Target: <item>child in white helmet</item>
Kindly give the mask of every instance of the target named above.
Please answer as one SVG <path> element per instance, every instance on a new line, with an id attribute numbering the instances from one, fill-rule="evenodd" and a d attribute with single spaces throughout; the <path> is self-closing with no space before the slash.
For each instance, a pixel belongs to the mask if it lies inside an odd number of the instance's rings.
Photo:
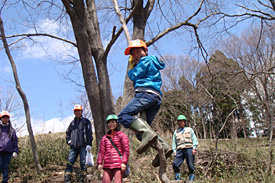
<path id="1" fill-rule="evenodd" d="M 66 141 L 69 146 L 70 144 L 70 151 L 68 157 L 67 165 L 66 166 L 64 180 L 65 178 L 65 183 L 71 183 L 71 177 L 73 170 L 73 166 L 78 156 L 80 156 L 80 163 L 81 171 L 80 175 L 81 179 L 80 182 L 85 182 L 85 178 L 86 170 L 85 166 L 86 158 L 86 151 L 91 152 L 92 141 L 93 139 L 92 132 L 92 128 L 90 120 L 84 117 L 83 116 L 83 109 L 81 105 L 77 104 L 78 105 L 75 105 L 73 110 L 74 112 L 75 117 L 72 121 L 68 127 L 66 131 Z"/>
<path id="2" fill-rule="evenodd" d="M 8 169 L 11 158 L 12 157 L 16 158 L 18 153 L 18 138 L 17 138 L 15 129 L 12 127 L 10 119 L 10 114 L 6 111 L 2 111 L 0 115 L 1 124 L 0 125 L 0 167 L 2 171 L 3 176 L 3 180 L 2 183 L 7 183 L 9 178 L 9 169 Z"/>

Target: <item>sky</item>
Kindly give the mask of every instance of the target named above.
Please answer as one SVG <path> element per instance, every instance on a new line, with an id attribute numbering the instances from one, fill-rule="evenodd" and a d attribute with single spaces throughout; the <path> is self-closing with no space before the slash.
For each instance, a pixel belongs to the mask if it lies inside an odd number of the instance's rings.
<path id="1" fill-rule="evenodd" d="M 72 57 L 78 57 L 76 49 L 71 46 L 60 41 L 44 37 L 32 38 L 42 44 L 33 44 L 29 41 L 21 41 L 16 47 L 12 47 L 12 55 L 15 61 L 21 86 L 27 97 L 31 111 L 32 125 L 35 134 L 48 133 L 49 131 L 54 132 L 64 132 L 73 118 L 73 106 L 77 103 L 73 103 L 81 94 L 77 91 L 81 88 L 77 87 L 74 83 L 64 79 L 64 73 L 67 73 L 73 66 L 61 64 L 62 61 L 65 61 Z M 126 39 L 119 39 L 112 48 L 108 56 L 108 67 L 112 90 L 115 99 L 122 95 L 128 57 L 124 55 L 124 50 L 127 46 Z M 158 47 L 162 55 L 180 55 L 187 54 L 186 44 L 181 41 L 183 40 L 176 37 L 182 35 L 175 35 L 175 39 L 171 39 L 171 36 L 162 38 L 153 45 Z M 0 91 L 2 92 L 8 88 L 16 92 L 13 75 L 9 61 L 3 49 L 0 52 Z M 39 31 L 43 30 L 53 34 L 59 34 L 61 24 L 50 19 L 46 18 L 38 21 L 36 28 Z M 13 13 L 14 9 L 6 14 L 3 14 L 6 31 L 6 36 L 18 33 L 12 27 L 7 20 L 12 21 L 8 14 Z M 74 64 L 79 67 L 74 67 L 71 76 L 72 80 L 83 84 L 83 80 L 77 76 L 82 76 L 78 62 Z M 16 127 L 20 127 L 25 121 L 24 112 L 21 117 L 14 118 L 12 122 Z M 18 135 L 23 136 L 28 133 L 24 125 Z M 71 31 L 71 27 L 63 26 L 61 32 L 66 33 Z M 149 47 L 149 54 L 159 55 L 159 53 Z M 22 32 L 33 33 L 31 29 L 26 29 Z M 109 39 L 102 40 L 105 47 Z M 18 96 L 17 100 L 22 102 L 21 98 Z M 185 41 L 188 42 L 187 36 Z"/>
<path id="2" fill-rule="evenodd" d="M 37 45 L 31 45 L 27 41 L 20 44 L 25 46 L 23 51 L 19 50 L 12 50 L 12 55 L 16 65 L 21 86 L 27 97 L 31 112 L 33 130 L 35 134 L 48 133 L 49 131 L 54 132 L 60 132 L 65 131 L 67 127 L 74 117 L 73 112 L 73 107 L 75 103 L 71 101 L 75 101 L 80 94 L 77 90 L 80 89 L 75 84 L 65 79 L 62 73 L 66 73 L 71 66 L 62 65 L 58 61 L 64 60 L 68 59 L 61 52 L 70 52 L 71 55 L 77 56 L 76 50 L 74 50 L 68 45 L 64 45 L 59 41 L 47 38 L 33 38 L 40 41 L 43 46 Z M 127 42 L 123 43 L 119 43 L 119 46 L 114 46 L 109 55 L 108 60 L 108 67 L 113 94 L 115 99 L 122 95 L 125 75 L 128 61 L 128 57 L 124 55 L 124 50 L 127 46 Z M 17 93 L 10 63 L 3 49 L 0 53 L 1 66 L 0 69 L 0 88 L 2 91 L 8 88 L 16 92 L 18 102 L 23 102 Z M 54 23 L 46 19 L 45 22 L 41 22 L 41 28 L 46 28 L 53 32 L 57 30 L 58 26 Z M 180 53 L 180 50 L 176 44 L 171 44 L 162 54 L 176 53 Z M 15 127 L 19 127 L 24 123 L 25 119 L 22 111 L 22 117 L 16 119 L 16 121 L 11 120 Z M 18 132 L 20 137 L 27 134 L 26 125 Z M 81 77 L 82 75 L 80 70 L 76 70 Z M 80 77 L 80 83 L 84 84 L 83 81 Z M 47 54 L 51 54 L 50 58 L 47 57 Z M 164 39 L 167 45 L 168 39 Z M 155 51 L 151 51 L 152 55 Z M 72 79 L 75 78 L 73 74 Z M 75 79 L 79 81 L 79 78 Z"/>

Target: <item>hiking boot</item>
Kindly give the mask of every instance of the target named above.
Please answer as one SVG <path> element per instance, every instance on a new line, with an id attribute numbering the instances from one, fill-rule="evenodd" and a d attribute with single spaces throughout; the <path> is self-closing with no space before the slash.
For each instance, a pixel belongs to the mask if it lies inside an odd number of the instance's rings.
<path id="1" fill-rule="evenodd" d="M 71 177 L 72 173 L 70 172 L 65 172 L 64 178 L 64 182 L 67 183 L 71 183 Z"/>
<path id="2" fill-rule="evenodd" d="M 80 183 L 86 183 L 86 181 L 85 177 L 83 178 L 82 176 L 80 179 Z"/>
<path id="3" fill-rule="evenodd" d="M 86 183 L 86 172 L 81 172 L 80 177 L 80 183 Z"/>
<path id="4" fill-rule="evenodd" d="M 147 150 L 149 146 L 150 146 L 157 140 L 157 136 L 156 131 L 155 133 L 147 122 L 140 118 L 135 118 L 137 119 L 134 119 L 129 128 L 138 134 L 139 134 L 142 136 L 142 140 L 140 145 L 137 150 L 137 153 L 140 154 L 141 154 Z"/>
<path id="5" fill-rule="evenodd" d="M 173 151 L 171 147 L 163 140 L 165 139 L 163 139 L 159 136 L 158 135 L 158 140 L 163 147 L 164 149 L 166 159 L 170 157 L 172 155 Z M 152 162 L 152 164 L 155 168 L 156 167 L 160 166 L 159 154 L 157 154 Z M 157 148 L 153 146 L 152 146 L 155 150 Z"/>

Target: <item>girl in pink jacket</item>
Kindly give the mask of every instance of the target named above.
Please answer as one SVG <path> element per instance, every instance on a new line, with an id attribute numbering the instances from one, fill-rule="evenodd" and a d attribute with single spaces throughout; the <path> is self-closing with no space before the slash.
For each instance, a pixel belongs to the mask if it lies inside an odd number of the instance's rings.
<path id="1" fill-rule="evenodd" d="M 97 159 L 98 171 L 104 170 L 103 175 L 102 183 L 110 183 L 114 177 L 114 183 L 122 183 L 123 176 L 129 156 L 129 141 L 127 136 L 124 132 L 120 131 L 119 130 L 119 126 L 117 121 L 118 117 L 116 115 L 112 114 L 107 117 L 106 121 L 109 129 L 108 133 L 102 138 L 99 149 L 98 157 Z M 122 156 L 121 158 L 117 151 L 114 147 L 109 139 L 110 137 L 120 152 Z"/>

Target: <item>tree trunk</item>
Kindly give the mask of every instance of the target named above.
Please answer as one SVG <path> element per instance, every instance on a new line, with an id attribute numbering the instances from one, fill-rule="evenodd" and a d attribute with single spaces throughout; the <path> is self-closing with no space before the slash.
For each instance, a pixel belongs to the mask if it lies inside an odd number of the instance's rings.
<path id="1" fill-rule="evenodd" d="M 84 80 L 84 83 L 91 109 L 94 122 L 97 148 L 99 146 L 101 138 L 105 135 L 107 131 L 107 127 L 105 123 L 105 120 L 108 115 L 115 112 L 114 107 L 108 72 L 107 67 L 106 57 L 104 53 L 104 50 L 100 36 L 100 34 L 94 1 L 88 0 L 85 7 L 84 1 L 79 1 L 78 3 L 74 3 L 70 4 L 70 2 L 65 0 L 61 0 L 65 6 L 66 10 L 70 17 L 72 23 L 73 29 L 77 44 L 78 51 L 82 68 L 82 72 Z M 97 67 L 93 66 L 95 61 L 96 66 Z"/>
<path id="2" fill-rule="evenodd" d="M 145 8 L 143 8 L 143 1 L 141 0 L 134 0 L 133 3 L 138 7 L 133 15 L 133 33 L 132 38 L 133 40 L 138 39 L 144 40 L 144 36 L 146 23 L 148 18 L 150 14 L 152 9 L 148 9 L 154 4 L 155 1 L 153 0 L 149 0 Z M 122 105 L 124 106 L 133 98 L 135 91 L 134 93 L 134 89 L 132 81 L 128 78 L 127 73 L 129 69 L 129 65 L 128 65 L 126 74 L 125 78 L 123 94 Z"/>
<path id="3" fill-rule="evenodd" d="M 203 138 L 206 139 L 207 137 L 206 126 L 204 118 L 202 116 L 201 120 L 202 120 L 203 134 Z"/>
<path id="4" fill-rule="evenodd" d="M 243 128 L 244 138 L 247 138 L 245 126 L 241 127 Z"/>
<path id="5" fill-rule="evenodd" d="M 273 88 L 273 92 L 271 92 L 271 99 L 269 103 L 270 105 L 270 119 L 269 117 L 270 124 L 269 141 L 269 145 L 267 161 L 267 175 L 270 175 L 271 171 L 272 159 L 273 161 L 272 156 L 272 144 L 274 128 L 274 105 L 273 101 L 275 97 L 275 91 L 274 93 L 275 88 L 274 79 L 271 80 L 273 84 L 271 85 L 272 87 L 270 88 Z"/>
<path id="6" fill-rule="evenodd" d="M 150 14 L 152 9 L 148 8 L 150 7 L 154 4 L 155 0 L 148 1 L 148 2 L 145 8 L 143 8 L 143 1 L 138 0 L 134 0 L 133 4 L 134 3 L 135 3 L 137 7 L 137 11 L 134 12 L 137 12 L 133 14 L 133 40 L 138 39 L 144 40 L 144 33 L 147 20 Z M 155 146 L 156 146 L 159 153 L 160 159 L 159 177 L 162 182 L 170 182 L 166 175 L 166 161 L 165 154 L 163 148 L 159 142 L 156 142 Z M 128 78 L 127 73 L 125 78 L 123 96 L 122 105 L 124 106 L 133 98 L 134 94 L 134 89 L 132 81 Z M 139 114 L 145 119 L 144 112 L 143 114 Z M 129 64 L 127 70 L 128 73 L 129 68 Z"/>
<path id="7" fill-rule="evenodd" d="M 237 127 L 236 120 L 233 114 L 232 115 L 232 130 L 231 135 L 232 133 L 232 138 L 237 139 L 238 138 L 237 135 Z"/>
<path id="8" fill-rule="evenodd" d="M 1 31 L 2 41 L 4 45 L 5 50 L 11 64 L 15 81 L 16 85 L 16 88 L 23 101 L 26 118 L 27 127 L 30 139 L 31 145 L 32 150 L 35 164 L 36 170 L 38 174 L 42 174 L 41 173 L 42 168 L 39 161 L 39 158 L 36 145 L 35 140 L 33 133 L 31 124 L 31 120 L 27 98 L 21 87 L 15 63 L 9 49 L 9 46 L 6 39 L 4 29 L 3 22 L 1 16 L 0 17 L 0 27 Z"/>
<path id="9" fill-rule="evenodd" d="M 212 139 L 212 126 L 210 121 L 209 126 L 209 138 Z"/>
<path id="10" fill-rule="evenodd" d="M 144 40 L 144 34 L 146 22 L 147 21 L 143 15 L 144 14 L 144 10 L 141 3 L 138 4 L 141 4 L 137 9 L 136 13 L 134 13 L 133 18 L 134 27 L 133 28 L 133 40 L 138 39 Z M 129 69 L 129 64 L 128 64 L 125 78 L 123 94 L 122 105 L 125 106 L 133 97 L 135 93 L 132 81 L 129 79 L 127 73 Z M 136 1 L 135 1 L 136 3 L 138 2 Z"/>

